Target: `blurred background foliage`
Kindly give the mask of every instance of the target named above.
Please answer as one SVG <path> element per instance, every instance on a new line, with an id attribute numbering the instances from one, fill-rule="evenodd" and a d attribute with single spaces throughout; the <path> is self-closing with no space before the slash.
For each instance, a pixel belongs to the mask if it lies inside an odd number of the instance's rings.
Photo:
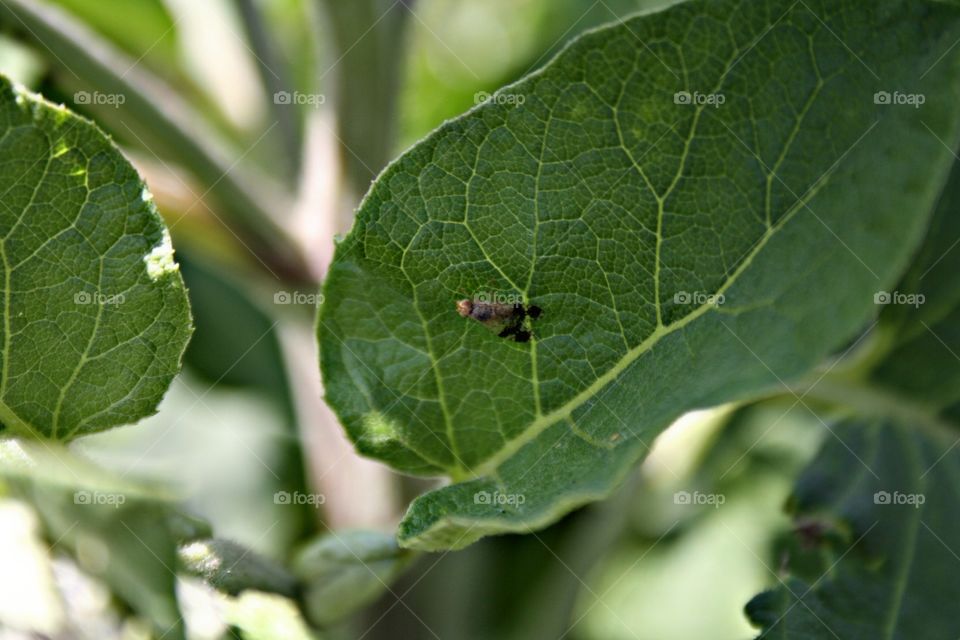
<path id="1" fill-rule="evenodd" d="M 572 36 L 630 13 L 667 4 L 666 0 L 1 0 L 0 5 L 0 72 L 94 119 L 117 141 L 145 177 L 172 232 L 197 327 L 183 370 L 156 415 L 140 424 L 80 440 L 67 451 L 0 451 L 7 463 L 31 456 L 69 458 L 72 476 L 54 478 L 5 464 L 0 484 L 0 638 L 141 638 L 163 629 L 192 638 L 305 638 L 311 635 L 291 599 L 255 591 L 219 596 L 197 579 L 178 576 L 175 542 L 214 534 L 244 545 L 259 557 L 286 563 L 311 552 L 329 558 L 378 550 L 349 542 L 308 552 L 319 534 L 359 528 L 391 532 L 408 500 L 428 486 L 357 458 L 322 403 L 312 326 L 317 290 L 337 234 L 348 232 L 357 200 L 389 160 L 442 122 L 474 106 L 478 92 L 490 92 L 544 65 Z M 657 441 L 653 453 L 615 497 L 579 511 L 543 532 L 485 540 L 461 552 L 423 556 L 374 602 L 343 602 L 343 612 L 364 607 L 324 629 L 322 638 L 592 639 L 744 639 L 754 636 L 741 608 L 758 591 L 776 582 L 775 539 L 792 526 L 781 510 L 792 482 L 821 439 L 820 423 L 808 410 L 773 400 L 748 407 L 726 407 L 686 416 Z M 79 512 L 68 495 L 88 487 L 119 486 L 133 497 L 122 506 Z M 318 575 L 359 595 L 371 579 L 335 563 Z M 127 93 L 120 106 L 80 104 L 77 90 Z M 677 505 L 677 491 L 723 494 L 724 505 Z M 323 494 L 323 505 L 277 504 L 276 492 Z M 324 97 L 313 104 L 277 104 L 277 91 Z M 175 590 L 183 622 L 168 596 Z"/>

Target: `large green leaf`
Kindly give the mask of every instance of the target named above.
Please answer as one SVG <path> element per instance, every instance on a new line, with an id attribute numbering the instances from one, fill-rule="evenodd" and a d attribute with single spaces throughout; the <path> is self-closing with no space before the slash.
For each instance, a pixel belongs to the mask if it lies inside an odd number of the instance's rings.
<path id="1" fill-rule="evenodd" d="M 0 426 L 25 435 L 64 439 L 135 421 L 153 412 L 178 368 L 190 331 L 189 307 L 167 233 L 144 183 L 116 147 L 91 123 L 12 85 L 0 76 L 0 257 L 2 264 L 3 323 L 0 329 Z"/>
<path id="2" fill-rule="evenodd" d="M 945 5 L 922 2 L 699 0 L 588 33 L 566 48 L 551 64 L 428 137 L 384 171 L 361 206 L 354 229 L 339 246 L 325 288 L 318 330 L 327 397 L 360 451 L 413 474 L 447 474 L 458 482 L 416 499 L 400 527 L 401 545 L 429 549 L 462 547 L 484 535 L 543 526 L 578 505 L 607 495 L 665 426 L 685 410 L 754 394 L 811 367 L 876 314 L 873 293 L 895 282 L 922 233 L 949 167 L 949 145 L 957 139 L 956 51 L 946 53 L 960 35 L 960 13 Z M 457 299 L 490 289 L 544 309 L 527 344 L 504 339 L 455 312 Z M 877 103 L 877 91 L 925 94 L 922 108 Z"/>
<path id="3" fill-rule="evenodd" d="M 960 636 L 960 623 L 952 613 L 950 597 L 960 592 L 960 519 L 956 510 L 960 480 L 958 389 L 960 382 L 960 296 L 956 275 L 960 237 L 960 163 L 956 163 L 923 243 L 911 268 L 893 291 L 881 292 L 885 306 L 873 340 L 863 341 L 870 347 L 866 365 L 825 377 L 806 394 L 845 408 L 855 416 L 835 428 L 818 457 L 799 480 L 792 505 L 801 531 L 820 531 L 813 539 L 801 535 L 779 559 L 786 574 L 777 588 L 754 598 L 746 612 L 772 638 L 949 638 Z"/>
<path id="4" fill-rule="evenodd" d="M 797 517 L 807 522 L 807 531 L 816 526 L 830 534 L 814 542 L 822 558 L 817 571 L 807 569 L 788 574 L 777 589 L 759 595 L 747 606 L 747 614 L 764 629 L 763 638 L 870 640 L 878 639 L 938 640 L 960 636 L 960 621 L 954 613 L 960 585 L 960 547 L 960 520 L 956 509 L 960 479 L 960 451 L 945 433 L 932 434 L 915 425 L 880 419 L 862 419 L 842 423 L 835 428 L 842 438 L 829 438 L 823 451 L 800 479 L 796 492 Z"/>

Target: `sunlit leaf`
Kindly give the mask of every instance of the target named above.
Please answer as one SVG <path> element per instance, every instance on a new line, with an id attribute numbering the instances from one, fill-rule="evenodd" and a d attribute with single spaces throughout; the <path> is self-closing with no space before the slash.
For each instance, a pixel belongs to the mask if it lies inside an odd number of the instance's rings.
<path id="1" fill-rule="evenodd" d="M 0 77 L 0 257 L 3 324 L 0 328 L 0 425 L 15 433 L 63 440 L 137 420 L 153 413 L 179 366 L 190 332 L 190 310 L 168 235 L 145 184 L 109 139 L 90 122 L 13 86 Z"/>

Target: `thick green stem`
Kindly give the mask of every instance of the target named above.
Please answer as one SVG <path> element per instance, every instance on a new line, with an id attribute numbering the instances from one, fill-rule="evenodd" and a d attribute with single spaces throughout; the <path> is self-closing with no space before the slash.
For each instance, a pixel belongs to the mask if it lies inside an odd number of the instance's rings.
<path id="1" fill-rule="evenodd" d="M 128 57 L 62 11 L 32 0 L 3 0 L 0 4 L 0 23 L 17 31 L 48 57 L 52 65 L 65 73 L 65 79 L 71 84 L 111 96 L 123 96 L 115 111 L 116 131 L 123 135 L 125 126 L 157 156 L 172 160 L 188 169 L 220 203 L 229 216 L 225 223 L 245 239 L 245 243 L 262 261 L 295 278 L 308 274 L 299 250 L 275 214 L 270 202 L 284 203 L 283 198 L 264 178 L 241 170 L 232 156 L 242 159 L 242 153 L 228 154 L 205 135 L 197 124 L 201 119 L 175 92 Z"/>
<path id="2" fill-rule="evenodd" d="M 276 121 L 291 184 L 295 184 L 299 171 L 302 150 L 301 146 L 303 131 L 299 110 L 293 105 L 281 104 L 274 98 L 278 92 L 291 91 L 292 84 L 286 67 L 279 58 L 275 44 L 264 22 L 262 13 L 253 0 L 237 0 L 237 8 L 245 29 L 257 66 L 260 78 L 266 93 L 268 110 Z"/>
<path id="3" fill-rule="evenodd" d="M 379 0 L 321 0 L 329 20 L 334 47 L 332 62 L 321 69 L 320 80 L 334 78 L 337 127 L 341 158 L 354 201 L 365 193 L 373 180 L 393 155 L 396 98 L 402 75 L 404 29 L 409 19 L 408 3 Z"/>

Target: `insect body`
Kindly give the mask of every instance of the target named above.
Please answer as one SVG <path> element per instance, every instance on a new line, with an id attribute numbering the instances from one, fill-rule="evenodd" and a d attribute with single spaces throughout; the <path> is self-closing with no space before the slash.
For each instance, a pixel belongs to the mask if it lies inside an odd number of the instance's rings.
<path id="1" fill-rule="evenodd" d="M 532 334 L 525 324 L 526 318 L 534 319 L 539 317 L 542 312 L 541 308 L 535 305 L 527 307 L 519 303 L 511 303 L 491 302 L 479 299 L 464 299 L 457 302 L 457 310 L 460 316 L 473 319 L 493 330 L 498 332 L 499 337 L 512 338 L 517 342 L 528 342 Z"/>
<path id="2" fill-rule="evenodd" d="M 508 322 L 523 314 L 523 305 L 492 302 L 465 299 L 458 301 L 457 306 L 458 313 L 463 317 L 469 317 L 486 325 Z"/>

